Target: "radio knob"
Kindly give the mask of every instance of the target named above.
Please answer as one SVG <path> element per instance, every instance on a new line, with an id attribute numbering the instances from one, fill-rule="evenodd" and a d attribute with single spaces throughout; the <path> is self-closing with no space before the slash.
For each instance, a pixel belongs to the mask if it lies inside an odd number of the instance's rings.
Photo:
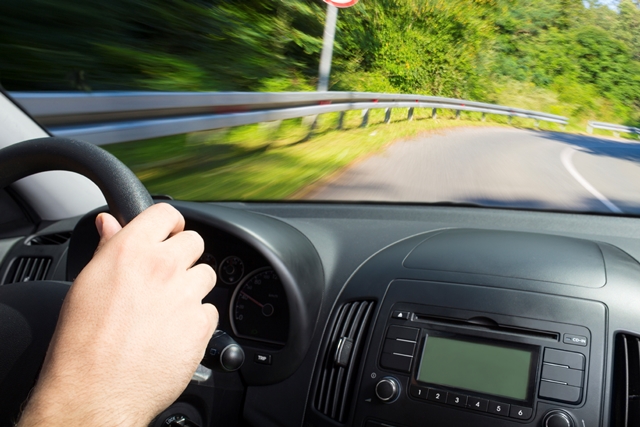
<path id="1" fill-rule="evenodd" d="M 400 386 L 398 382 L 395 378 L 391 377 L 383 377 L 377 384 L 375 390 L 376 396 L 382 401 L 386 403 L 390 403 L 396 400 L 399 395 L 400 390 Z"/>
<path id="2" fill-rule="evenodd" d="M 552 410 L 546 414 L 543 420 L 543 427 L 576 427 L 572 417 L 567 413 L 563 411 L 559 410 Z"/>

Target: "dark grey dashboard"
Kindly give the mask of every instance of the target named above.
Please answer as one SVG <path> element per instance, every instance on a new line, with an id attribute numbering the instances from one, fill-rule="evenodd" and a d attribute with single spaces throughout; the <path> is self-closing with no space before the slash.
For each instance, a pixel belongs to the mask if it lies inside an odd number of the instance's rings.
<path id="1" fill-rule="evenodd" d="M 203 234 L 217 265 L 230 256 L 240 256 L 251 271 L 272 267 L 284 282 L 294 326 L 284 344 L 245 340 L 240 343 L 250 349 L 249 367 L 240 374 L 223 374 L 214 378 L 219 393 L 213 396 L 208 388 L 192 383 L 184 394 L 185 401 L 198 402 L 209 425 L 246 423 L 256 426 L 374 426 L 415 427 L 428 420 L 431 425 L 542 425 L 548 411 L 563 410 L 580 426 L 608 425 L 614 410 L 621 413 L 620 401 L 627 396 L 613 388 L 616 335 L 623 332 L 631 337 L 640 333 L 640 220 L 634 218 L 473 208 L 353 204 L 253 203 L 198 204 L 175 202 L 192 226 Z M 528 418 L 509 417 L 435 401 L 421 401 L 412 390 L 442 391 L 458 397 L 455 387 L 436 388 L 415 381 L 425 337 L 445 334 L 535 349 L 527 399 L 500 401 L 513 407 L 533 410 Z M 383 349 L 392 325 L 420 331 L 412 347 L 408 371 L 382 361 Z M 544 377 L 553 350 L 579 354 L 585 359 L 585 366 L 570 373 L 580 376 L 579 387 Z M 375 395 L 376 378 L 395 378 L 401 391 L 393 403 L 381 401 Z M 212 301 L 229 308 L 234 284 L 224 284 L 211 294 Z M 33 251 L 18 241 L 3 261 L 0 277 L 5 277 L 14 257 Z M 215 416 L 222 401 L 227 405 L 239 405 L 243 421 Z M 48 278 L 65 278 L 66 249 L 53 254 L 59 262 Z M 578 389 L 578 397 L 568 401 L 556 397 L 557 384 Z M 564 342 L 566 335 L 588 338 L 587 349 Z M 343 339 L 352 347 L 338 360 L 334 339 Z M 349 315 L 367 322 L 360 328 L 344 326 Z M 483 394 L 462 393 L 465 399 L 477 398 L 495 406 L 495 402 Z M 51 226 L 68 232 L 76 226 L 77 219 Z M 272 356 L 273 365 L 256 363 L 258 353 Z M 240 397 L 230 400 L 221 398 L 226 387 Z M 410 318 L 392 318 L 396 310 L 410 314 Z M 627 412 L 627 425 L 633 425 L 633 412 Z M 227 241 L 233 250 L 222 249 Z"/>

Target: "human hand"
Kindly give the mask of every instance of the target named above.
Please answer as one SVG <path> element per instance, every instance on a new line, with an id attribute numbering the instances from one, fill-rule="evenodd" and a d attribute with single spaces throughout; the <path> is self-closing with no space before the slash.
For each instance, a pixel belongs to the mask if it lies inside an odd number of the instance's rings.
<path id="1" fill-rule="evenodd" d="M 218 313 L 212 304 L 202 304 L 202 300 L 213 288 L 216 278 L 212 268 L 204 264 L 193 266 L 204 250 L 204 241 L 194 231 L 184 231 L 184 218 L 176 209 L 166 204 L 156 204 L 142 213 L 122 229 L 113 216 L 100 213 L 95 222 L 102 239 L 93 259 L 80 274 L 69 290 L 37 384 L 20 422 L 20 427 L 43 425 L 49 427 L 66 426 L 145 426 L 161 411 L 171 404 L 185 388 L 203 355 L 207 344 L 217 325 Z"/>

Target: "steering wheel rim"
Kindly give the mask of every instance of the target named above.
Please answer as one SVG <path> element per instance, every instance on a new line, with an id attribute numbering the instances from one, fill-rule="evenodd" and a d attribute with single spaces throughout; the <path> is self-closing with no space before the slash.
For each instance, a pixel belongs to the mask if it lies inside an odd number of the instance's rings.
<path id="1" fill-rule="evenodd" d="M 140 213 L 153 204 L 153 200 L 144 186 L 130 169 L 114 156 L 102 149 L 92 144 L 71 139 L 56 137 L 48 137 L 29 140 L 8 146 L 0 150 L 0 189 L 18 180 L 34 174 L 47 171 L 60 170 L 76 172 L 92 180 L 101 190 L 114 217 L 124 226 Z"/>
<path id="2" fill-rule="evenodd" d="M 36 380 L 57 322 L 60 309 L 70 283 L 43 281 L 0 286 L 0 341 L 8 345 L 0 346 L 0 413 L 0 427 L 13 426 L 19 414 L 20 410 Z M 31 174 L 55 170 L 76 172 L 90 179 L 99 187 L 106 199 L 112 215 L 124 226 L 153 203 L 151 196 L 132 171 L 115 157 L 97 146 L 84 142 L 58 137 L 32 139 L 0 149 L 0 189 Z M 86 222 L 90 216 L 92 233 L 97 234 L 92 221 L 98 211 L 93 211 L 82 219 Z M 92 257 L 93 251 L 89 251 L 88 257 Z"/>

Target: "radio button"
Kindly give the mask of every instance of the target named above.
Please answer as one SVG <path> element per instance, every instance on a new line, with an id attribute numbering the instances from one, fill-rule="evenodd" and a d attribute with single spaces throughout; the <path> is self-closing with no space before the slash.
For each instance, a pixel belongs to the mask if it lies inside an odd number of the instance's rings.
<path id="1" fill-rule="evenodd" d="M 419 329 L 394 325 L 391 325 L 388 330 L 386 338 L 392 339 L 396 339 L 398 338 L 416 342 L 418 337 Z"/>
<path id="2" fill-rule="evenodd" d="M 542 378 L 568 384 L 567 385 L 578 387 L 582 387 L 583 381 L 584 371 L 562 367 L 560 366 L 544 364 L 542 372 Z"/>
<path id="3" fill-rule="evenodd" d="M 511 406 L 510 410 L 509 415 L 512 418 L 524 420 L 530 418 L 532 414 L 532 408 L 521 407 L 517 406 Z"/>
<path id="4" fill-rule="evenodd" d="M 577 403 L 580 401 L 582 388 L 570 386 L 553 382 L 543 380 L 540 382 L 539 397 L 570 403 Z"/>
<path id="5" fill-rule="evenodd" d="M 584 370 L 585 366 L 585 356 L 582 354 L 573 352 L 561 351 L 559 350 L 546 348 L 544 354 L 544 362 L 549 363 L 560 365 L 567 366 L 572 369 Z"/>
<path id="6" fill-rule="evenodd" d="M 445 404 L 447 397 L 448 392 L 434 389 L 429 389 L 427 400 L 440 402 Z"/>
<path id="7" fill-rule="evenodd" d="M 467 408 L 473 409 L 478 411 L 487 412 L 488 408 L 489 401 L 488 400 L 472 397 L 468 397 L 467 404 Z"/>
<path id="8" fill-rule="evenodd" d="M 509 416 L 510 405 L 508 404 L 498 402 L 490 401 L 488 407 L 488 412 L 491 413 L 500 415 L 505 416 Z"/>
<path id="9" fill-rule="evenodd" d="M 447 398 L 446 403 L 450 405 L 462 407 L 466 407 L 467 401 L 467 396 L 461 394 L 453 393 L 449 392 Z"/>
<path id="10" fill-rule="evenodd" d="M 415 385 L 411 385 L 410 388 L 410 392 L 411 396 L 416 397 L 414 398 L 422 399 L 426 400 L 427 398 L 428 388 Z"/>
<path id="11" fill-rule="evenodd" d="M 380 360 L 380 365 L 384 368 L 390 369 L 403 372 L 409 372 L 411 364 L 412 358 L 411 356 L 406 356 L 383 353 Z"/>
<path id="12" fill-rule="evenodd" d="M 408 320 L 410 316 L 410 313 L 405 311 L 394 311 L 392 314 L 392 318 L 397 319 L 399 319 Z"/>
<path id="13" fill-rule="evenodd" d="M 394 353 L 407 355 L 412 356 L 414 352 L 416 344 L 414 342 L 410 342 L 401 340 L 387 339 L 384 344 L 383 351 L 385 353 L 389 353 L 394 354 Z"/>
<path id="14" fill-rule="evenodd" d="M 587 346 L 588 342 L 588 341 L 587 337 L 576 335 L 569 334 L 565 334 L 563 342 L 566 344 L 576 345 L 581 346 Z"/>

